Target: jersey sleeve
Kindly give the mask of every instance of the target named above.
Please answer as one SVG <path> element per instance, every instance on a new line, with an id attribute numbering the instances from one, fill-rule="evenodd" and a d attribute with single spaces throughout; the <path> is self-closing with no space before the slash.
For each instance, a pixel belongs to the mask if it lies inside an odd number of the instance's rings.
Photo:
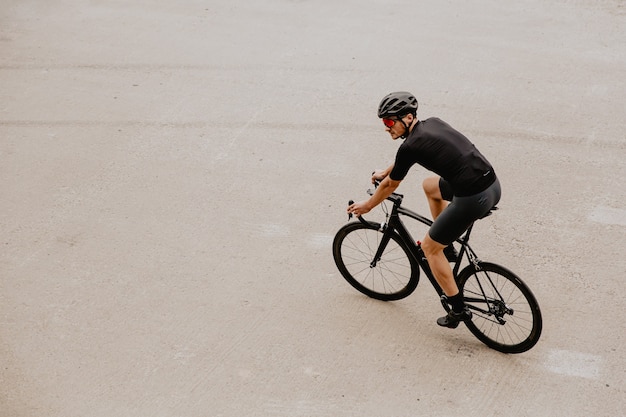
<path id="1" fill-rule="evenodd" d="M 403 180 L 406 176 L 409 170 L 414 163 L 410 157 L 409 149 L 402 144 L 397 152 L 394 167 L 389 175 L 390 179 L 395 181 L 399 181 Z"/>

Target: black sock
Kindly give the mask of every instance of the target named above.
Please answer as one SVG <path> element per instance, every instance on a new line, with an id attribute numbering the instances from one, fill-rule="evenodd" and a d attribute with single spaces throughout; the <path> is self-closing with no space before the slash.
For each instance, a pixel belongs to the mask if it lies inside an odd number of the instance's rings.
<path id="1" fill-rule="evenodd" d="M 456 313 L 461 313 L 463 310 L 465 306 L 463 296 L 460 292 L 454 296 L 448 297 L 448 301 L 451 306 L 452 306 L 452 310 Z"/>

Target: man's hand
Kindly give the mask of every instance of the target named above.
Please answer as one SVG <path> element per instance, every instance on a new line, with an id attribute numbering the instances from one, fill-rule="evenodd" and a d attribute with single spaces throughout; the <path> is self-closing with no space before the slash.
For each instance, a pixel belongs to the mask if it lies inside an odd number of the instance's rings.
<path id="1" fill-rule="evenodd" d="M 371 209 L 369 205 L 369 200 L 364 200 L 366 201 L 363 201 L 351 204 L 348 208 L 347 211 L 348 214 L 353 214 L 358 217 L 360 215 L 368 213 Z"/>
<path id="2" fill-rule="evenodd" d="M 379 170 L 375 170 L 372 174 L 372 179 L 371 177 L 372 184 L 374 184 L 376 180 L 381 181 L 386 177 L 387 177 L 389 169 L 377 169 Z"/>
<path id="3" fill-rule="evenodd" d="M 401 181 L 392 180 L 389 176 L 389 174 L 393 168 L 393 165 L 385 170 L 376 170 L 372 175 L 372 183 L 379 175 L 381 181 L 380 185 L 376 190 L 370 199 L 348 205 L 347 214 L 352 214 L 356 216 L 360 216 L 367 213 L 391 195 L 391 194 L 399 185 Z"/>

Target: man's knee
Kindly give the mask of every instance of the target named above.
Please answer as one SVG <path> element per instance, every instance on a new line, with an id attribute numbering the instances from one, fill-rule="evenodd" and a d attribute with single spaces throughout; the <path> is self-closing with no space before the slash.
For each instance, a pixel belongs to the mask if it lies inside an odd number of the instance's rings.
<path id="1" fill-rule="evenodd" d="M 440 244 L 434 240 L 427 234 L 422 243 L 421 246 L 424 253 L 427 258 L 440 252 L 442 252 L 446 245 Z"/>
<path id="2" fill-rule="evenodd" d="M 429 198 L 436 199 L 442 199 L 439 184 L 439 177 L 433 176 L 434 177 L 429 177 L 423 180 L 422 186 L 425 193 Z"/>

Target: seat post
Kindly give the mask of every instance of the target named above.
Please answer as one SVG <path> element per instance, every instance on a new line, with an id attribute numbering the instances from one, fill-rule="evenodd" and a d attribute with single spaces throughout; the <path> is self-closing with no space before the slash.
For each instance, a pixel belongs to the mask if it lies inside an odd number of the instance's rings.
<path id="1" fill-rule="evenodd" d="M 466 243 L 469 241 L 469 237 L 473 228 L 475 222 L 472 222 L 468 228 L 467 229 L 465 233 L 462 238 L 465 243 Z"/>

